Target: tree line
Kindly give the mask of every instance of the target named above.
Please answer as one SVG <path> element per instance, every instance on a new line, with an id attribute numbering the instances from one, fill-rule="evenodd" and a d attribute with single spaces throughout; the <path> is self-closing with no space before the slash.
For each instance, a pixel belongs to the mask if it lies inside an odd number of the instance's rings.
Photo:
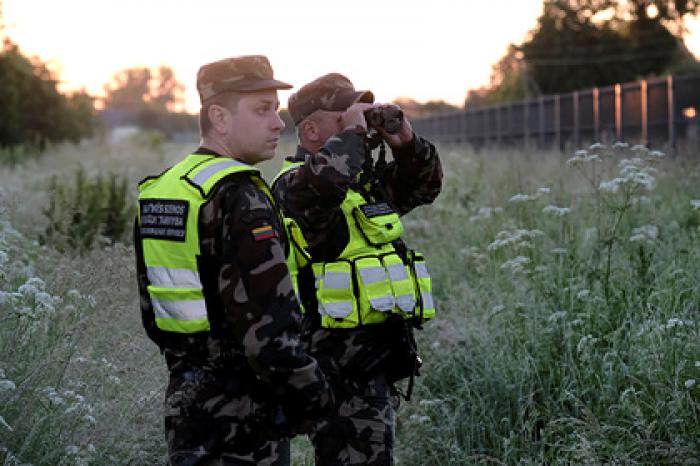
<path id="1" fill-rule="evenodd" d="M 637 80 L 661 75 L 700 72 L 700 64 L 683 43 L 684 19 L 687 15 L 696 15 L 700 9 L 700 0 L 545 0 L 536 27 L 531 30 L 520 45 L 510 44 L 505 55 L 493 66 L 489 85 L 468 93 L 464 106 L 478 106 L 523 99 L 544 94 L 562 93 L 587 88 Z"/>

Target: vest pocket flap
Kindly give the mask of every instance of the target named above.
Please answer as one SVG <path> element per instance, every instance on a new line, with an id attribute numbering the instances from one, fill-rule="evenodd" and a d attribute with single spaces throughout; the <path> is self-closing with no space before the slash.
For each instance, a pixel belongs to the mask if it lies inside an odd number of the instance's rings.
<path id="1" fill-rule="evenodd" d="M 370 257 L 355 260 L 355 265 L 361 286 L 360 284 L 361 295 L 364 295 L 369 303 L 371 308 L 379 311 L 388 312 L 394 309 L 395 303 L 394 297 L 387 272 L 383 265 L 377 257 Z"/>
<path id="2" fill-rule="evenodd" d="M 324 264 L 322 275 L 317 275 L 317 296 L 321 313 L 324 313 L 336 319 L 342 319 L 351 315 L 356 309 L 352 283 L 352 265 L 348 262 L 340 261 Z M 315 267 L 316 274 L 320 270 Z"/>
<path id="3" fill-rule="evenodd" d="M 370 209 L 369 207 L 377 206 L 379 204 L 365 204 L 357 207 L 352 211 L 358 228 L 368 242 L 373 245 L 386 244 L 400 237 L 404 230 L 397 213 L 392 210 L 384 210 Z"/>
<path id="4" fill-rule="evenodd" d="M 381 259 L 388 273 L 396 305 L 403 313 L 412 315 L 414 311 L 416 303 L 415 291 L 415 287 L 410 275 L 410 270 L 403 262 L 401 258 L 396 254 L 388 254 Z"/>

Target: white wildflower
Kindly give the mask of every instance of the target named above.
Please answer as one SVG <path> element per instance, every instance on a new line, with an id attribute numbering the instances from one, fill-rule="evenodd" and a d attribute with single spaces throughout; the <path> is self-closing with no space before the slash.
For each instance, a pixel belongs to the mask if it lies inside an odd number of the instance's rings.
<path id="1" fill-rule="evenodd" d="M 700 361 L 695 361 L 695 367 L 700 368 Z"/>
<path id="2" fill-rule="evenodd" d="M 654 150 L 649 153 L 650 156 L 660 158 L 665 157 L 665 153 L 661 152 L 663 151 L 656 150 Z"/>
<path id="3" fill-rule="evenodd" d="M 548 194 L 551 192 L 551 188 L 547 187 L 539 187 L 537 190 L 538 194 Z"/>
<path id="4" fill-rule="evenodd" d="M 637 144 L 631 147 L 632 152 L 633 151 L 638 152 L 648 152 L 648 148 L 645 146 L 641 144 Z"/>
<path id="5" fill-rule="evenodd" d="M 577 293 L 576 298 L 580 300 L 585 300 L 590 294 L 590 290 L 586 289 L 582 289 Z"/>
<path id="6" fill-rule="evenodd" d="M 599 186 L 598 188 L 601 192 L 614 193 L 618 191 L 619 187 L 619 178 L 618 178 L 608 181 L 602 181 Z"/>
<path id="7" fill-rule="evenodd" d="M 0 266 L 1 266 L 8 262 L 8 254 L 4 251 L 0 251 Z"/>
<path id="8" fill-rule="evenodd" d="M 654 225 L 646 225 L 633 229 L 632 234 L 629 239 L 630 242 L 637 242 L 644 241 L 652 243 L 657 239 L 658 235 L 658 227 Z"/>
<path id="9" fill-rule="evenodd" d="M 87 423 L 91 425 L 96 425 L 96 420 L 93 416 L 89 415 L 85 415 L 84 417 L 83 415 L 83 420 Z"/>
<path id="10" fill-rule="evenodd" d="M 20 293 L 25 296 L 31 296 L 35 295 L 38 291 L 39 290 L 35 287 L 26 283 L 19 287 L 17 291 Z"/>
<path id="11" fill-rule="evenodd" d="M 87 451 L 92 454 L 96 453 L 96 448 L 91 442 L 87 447 Z"/>
<path id="12" fill-rule="evenodd" d="M 414 414 L 409 417 L 409 421 L 417 422 L 421 424 L 424 424 L 430 421 L 430 417 L 428 416 L 423 415 L 419 416 L 419 415 Z"/>
<path id="13" fill-rule="evenodd" d="M 553 322 L 558 320 L 562 320 L 566 317 L 567 313 L 566 311 L 557 311 L 553 313 L 547 318 L 548 322 Z"/>
<path id="14" fill-rule="evenodd" d="M 598 142 L 596 142 L 589 146 L 589 150 L 596 150 L 604 148 L 605 146 Z"/>
<path id="15" fill-rule="evenodd" d="M 499 304 L 498 305 L 494 305 L 491 309 L 490 313 L 492 314 L 496 314 L 504 310 L 506 306 Z"/>
<path id="16" fill-rule="evenodd" d="M 549 269 L 545 266 L 541 265 L 535 267 L 534 271 L 538 273 L 546 273 L 548 270 Z"/>
<path id="17" fill-rule="evenodd" d="M 121 381 L 118 376 L 110 375 L 108 378 L 108 380 L 116 385 L 118 385 L 122 382 Z"/>
<path id="18" fill-rule="evenodd" d="M 598 340 L 598 338 L 594 338 L 592 335 L 588 334 L 580 339 L 577 345 L 577 353 L 581 353 L 586 347 L 594 345 Z"/>
<path id="19" fill-rule="evenodd" d="M 693 209 L 696 210 L 700 210 L 700 200 L 691 200 L 690 203 Z"/>
<path id="20" fill-rule="evenodd" d="M 1 426 L 12 432 L 14 430 L 5 420 L 1 415 L 0 418 L 0 426 Z"/>
<path id="21" fill-rule="evenodd" d="M 5 377 L 5 373 L 3 369 L 1 367 L 0 370 L 0 379 L 4 379 Z"/>
<path id="22" fill-rule="evenodd" d="M 80 450 L 78 446 L 73 445 L 69 445 L 71 446 L 66 447 L 65 452 L 66 450 L 66 454 L 73 456 L 74 456 L 78 454 Z"/>
<path id="23" fill-rule="evenodd" d="M 516 194 L 509 199 L 508 202 L 513 203 L 521 203 L 528 202 L 534 200 L 535 200 L 535 198 L 529 195 L 525 194 Z"/>
<path id="24" fill-rule="evenodd" d="M 577 166 L 582 164 L 585 160 L 582 156 L 575 155 L 567 160 L 567 165 L 573 166 Z"/>
<path id="25" fill-rule="evenodd" d="M 0 391 L 11 391 L 16 389 L 16 386 L 14 382 L 10 380 L 4 379 L 0 381 Z"/>
<path id="26" fill-rule="evenodd" d="M 615 149 L 629 148 L 629 144 L 625 142 L 617 141 L 619 142 L 615 142 L 612 147 Z"/>
<path id="27" fill-rule="evenodd" d="M 694 387 L 696 383 L 696 380 L 694 379 L 689 379 L 685 381 L 685 387 L 688 389 L 690 389 Z"/>
<path id="28" fill-rule="evenodd" d="M 584 161 L 589 162 L 601 161 L 601 159 L 599 155 L 597 154 L 591 154 L 587 156 L 586 156 L 584 160 Z"/>
<path id="29" fill-rule="evenodd" d="M 67 297 L 73 299 L 79 299 L 81 296 L 80 292 L 78 290 L 74 289 L 70 289 L 67 293 Z"/>
<path id="30" fill-rule="evenodd" d="M 499 267 L 502 269 L 509 269 L 512 273 L 516 273 L 524 271 L 524 266 L 530 262 L 530 258 L 523 256 L 518 256 L 505 262 Z"/>
<path id="31" fill-rule="evenodd" d="M 581 157 L 583 157 L 587 155 L 587 150 L 581 149 L 575 151 L 574 156 Z"/>
<path id="32" fill-rule="evenodd" d="M 444 403 L 444 400 L 440 399 L 426 399 L 424 400 L 420 400 L 419 403 L 420 406 L 429 407 L 440 405 Z"/>
<path id="33" fill-rule="evenodd" d="M 566 207 L 558 207 L 554 205 L 548 205 L 543 208 L 543 213 L 550 214 L 551 214 L 558 217 L 563 217 L 567 215 L 570 211 L 570 208 Z"/>
<path id="34" fill-rule="evenodd" d="M 676 327 L 683 327 L 685 324 L 683 320 L 676 318 L 672 318 L 667 321 L 666 328 L 669 329 Z"/>

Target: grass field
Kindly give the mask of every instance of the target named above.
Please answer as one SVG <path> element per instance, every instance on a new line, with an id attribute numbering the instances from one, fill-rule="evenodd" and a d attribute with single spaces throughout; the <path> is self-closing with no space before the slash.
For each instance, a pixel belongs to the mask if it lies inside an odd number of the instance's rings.
<path id="1" fill-rule="evenodd" d="M 441 147 L 445 176 L 443 192 L 433 206 L 420 208 L 405 217 L 408 243 L 426 254 L 434 281 L 439 316 L 418 335 L 424 364 L 412 401 L 401 406 L 398 422 L 398 464 L 700 464 L 700 285 L 700 173 L 692 152 L 673 158 L 644 148 L 615 145 L 568 154 Z M 37 241 L 47 224 L 42 212 L 49 204 L 48 185 L 53 174 L 69 183 L 80 163 L 89 175 L 112 172 L 126 177 L 132 187 L 144 175 L 158 173 L 189 151 L 189 146 L 126 141 L 112 144 L 93 142 L 56 148 L 22 166 L 0 170 L 0 459 L 6 465 L 33 464 L 162 464 L 165 446 L 160 412 L 166 374 L 161 357 L 140 327 L 132 245 L 102 241 L 82 254 L 62 253 Z M 294 464 L 313 464 L 308 441 L 299 437 L 293 444 Z M 278 161 L 264 168 L 268 179 L 275 172 Z"/>

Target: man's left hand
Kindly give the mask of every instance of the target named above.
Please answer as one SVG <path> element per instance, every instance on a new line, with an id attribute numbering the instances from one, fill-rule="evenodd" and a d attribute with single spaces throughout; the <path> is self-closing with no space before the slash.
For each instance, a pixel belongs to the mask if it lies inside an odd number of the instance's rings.
<path id="1" fill-rule="evenodd" d="M 377 129 L 382 137 L 389 145 L 392 149 L 397 149 L 410 142 L 413 138 L 413 132 L 412 127 L 405 114 L 404 114 L 400 128 L 396 133 L 391 134 L 387 132 L 382 128 Z M 381 107 L 399 107 L 396 105 L 390 104 L 392 105 L 381 105 Z"/>

